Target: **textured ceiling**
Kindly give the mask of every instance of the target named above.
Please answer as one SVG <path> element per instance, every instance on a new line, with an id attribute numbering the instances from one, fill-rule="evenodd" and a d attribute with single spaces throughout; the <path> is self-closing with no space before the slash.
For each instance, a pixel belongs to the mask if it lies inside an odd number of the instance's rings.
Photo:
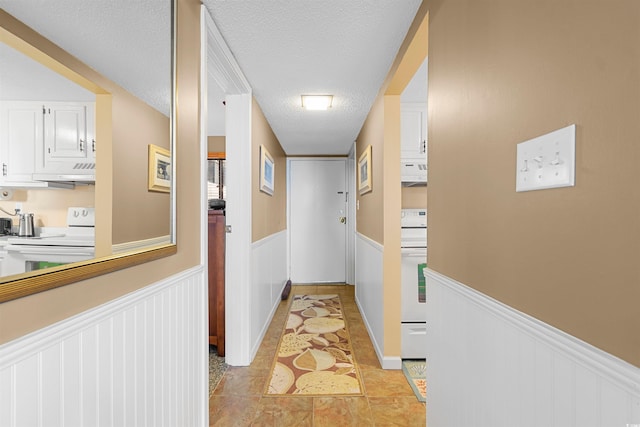
<path id="1" fill-rule="evenodd" d="M 171 76 L 171 33 L 171 0 L 56 0 L 0 0 L 0 7 L 93 68 L 166 115 L 170 112 Z"/>
<path id="2" fill-rule="evenodd" d="M 273 130 L 288 154 L 346 154 L 357 136 L 422 0 L 241 0 L 203 0 L 206 6 L 252 87 L 255 96 Z M 170 0 L 0 0 L 1 7 L 98 71 L 167 115 L 170 105 Z M 300 105 L 300 94 L 334 94 L 333 107 L 327 111 L 303 111 Z M 213 107 L 220 109 L 220 94 L 210 97 Z M 220 119 L 220 114 L 211 113 L 210 123 Z"/>
<path id="3" fill-rule="evenodd" d="M 224 0 L 203 0 L 206 6 L 252 87 L 256 99 L 285 151 L 290 155 L 313 154 L 347 154 L 360 129 L 383 82 L 420 4 L 420 0 L 270 0 L 255 0 L 232 1 Z M 334 94 L 333 107 L 327 111 L 303 111 L 300 104 L 301 94 Z"/>

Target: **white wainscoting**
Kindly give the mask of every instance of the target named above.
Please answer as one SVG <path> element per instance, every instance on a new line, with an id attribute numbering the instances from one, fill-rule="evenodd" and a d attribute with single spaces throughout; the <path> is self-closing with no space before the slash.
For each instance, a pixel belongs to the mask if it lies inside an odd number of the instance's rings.
<path id="1" fill-rule="evenodd" d="M 252 284 L 249 296 L 251 300 L 251 312 L 246 314 L 250 317 L 251 337 L 251 360 L 255 356 L 277 308 L 281 300 L 281 293 L 288 279 L 287 266 L 287 231 L 285 230 L 260 240 L 252 244 L 251 269 Z"/>
<path id="2" fill-rule="evenodd" d="M 205 426 L 208 420 L 208 360 L 207 339 L 206 280 L 204 267 L 196 267 L 103 305 L 0 346 L 0 426 L 24 427 L 33 426 Z"/>
<path id="3" fill-rule="evenodd" d="M 523 313 L 515 310 L 466 286 L 429 269 L 427 275 L 427 416 L 429 425 L 450 427 L 463 426 L 510 427 L 514 426 L 567 427 L 627 427 L 640 425 L 640 369 Z"/>
<path id="4" fill-rule="evenodd" d="M 383 290 L 383 246 L 361 234 L 356 233 L 356 302 L 358 306 L 379 360 L 384 369 L 397 369 L 398 361 L 384 359 L 384 323 L 383 315 L 384 311 Z"/>

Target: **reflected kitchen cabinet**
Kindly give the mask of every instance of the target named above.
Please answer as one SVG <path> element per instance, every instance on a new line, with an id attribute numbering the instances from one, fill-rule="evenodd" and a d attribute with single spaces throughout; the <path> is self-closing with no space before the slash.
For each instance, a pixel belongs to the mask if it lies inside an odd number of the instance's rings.
<path id="1" fill-rule="evenodd" d="M 34 170 L 34 153 L 37 142 L 43 140 L 43 121 L 42 104 L 32 102 L 6 101 L 0 103 L 0 154 L 2 169 L 0 180 L 1 184 L 31 181 Z"/>
<path id="2" fill-rule="evenodd" d="M 65 174 L 95 174 L 95 155 L 96 151 L 95 130 L 95 104 L 90 102 L 50 102 L 43 105 L 44 123 L 44 138 L 42 143 L 36 150 L 36 173 Z"/>
<path id="3" fill-rule="evenodd" d="M 0 154 L 2 165 L 2 175 L 0 183 L 9 184 L 49 181 L 59 182 L 68 181 L 95 181 L 95 104 L 90 102 L 49 102 L 45 103 L 36 101 L 2 101 L 0 105 Z"/>

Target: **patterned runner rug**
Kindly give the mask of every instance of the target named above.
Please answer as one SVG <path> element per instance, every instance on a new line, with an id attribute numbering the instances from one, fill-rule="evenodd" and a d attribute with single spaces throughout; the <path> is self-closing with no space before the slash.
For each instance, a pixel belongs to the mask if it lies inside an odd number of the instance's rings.
<path id="1" fill-rule="evenodd" d="M 402 369 L 404 374 L 412 388 L 417 399 L 422 402 L 426 402 L 426 364 L 425 360 L 402 360 Z"/>
<path id="2" fill-rule="evenodd" d="M 287 321 L 280 340 L 265 394 L 269 396 L 286 395 L 316 396 L 331 395 L 362 395 L 362 384 L 356 365 L 348 331 L 343 314 L 342 306 L 338 295 L 293 295 Z"/>

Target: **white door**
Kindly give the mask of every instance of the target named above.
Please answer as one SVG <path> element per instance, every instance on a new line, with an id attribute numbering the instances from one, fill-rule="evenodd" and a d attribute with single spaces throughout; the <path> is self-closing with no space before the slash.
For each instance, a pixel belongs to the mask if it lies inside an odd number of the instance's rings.
<path id="1" fill-rule="evenodd" d="M 346 223 L 347 219 L 346 188 L 346 164 L 344 159 L 290 159 L 290 232 L 291 280 L 295 283 L 321 283 L 346 282 Z"/>

